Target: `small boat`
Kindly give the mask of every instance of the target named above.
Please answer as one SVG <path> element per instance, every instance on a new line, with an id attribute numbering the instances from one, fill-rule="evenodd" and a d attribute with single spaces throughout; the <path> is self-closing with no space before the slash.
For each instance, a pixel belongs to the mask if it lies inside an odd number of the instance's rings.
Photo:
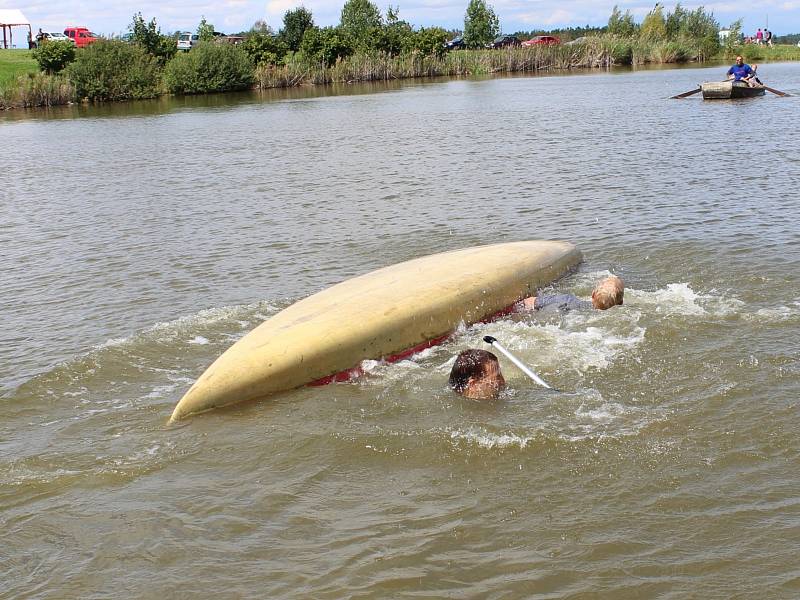
<path id="1" fill-rule="evenodd" d="M 217 407 L 260 398 L 307 384 L 319 384 L 349 379 L 364 359 L 394 361 L 441 342 L 463 323 L 474 323 L 506 311 L 511 305 L 565 274 L 581 261 L 581 252 L 568 242 L 531 240 L 468 248 L 423 257 L 386 267 L 342 282 L 299 301 L 273 316 L 239 340 L 216 360 L 187 392 L 174 409 L 171 420 L 175 421 Z"/>
<path id="2" fill-rule="evenodd" d="M 726 81 L 724 82 L 706 82 L 701 84 L 702 95 L 704 99 L 727 99 L 748 98 L 765 95 L 765 88 L 759 84 L 755 87 L 750 87 L 747 83 L 740 81 Z"/>

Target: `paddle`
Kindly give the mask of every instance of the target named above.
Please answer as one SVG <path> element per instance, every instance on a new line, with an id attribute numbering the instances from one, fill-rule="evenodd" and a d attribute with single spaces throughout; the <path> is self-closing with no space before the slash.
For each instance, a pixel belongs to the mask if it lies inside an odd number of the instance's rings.
<path id="1" fill-rule="evenodd" d="M 757 74 L 757 70 L 758 66 L 756 64 L 753 69 L 754 73 L 754 78 L 757 83 L 766 90 L 783 97 L 790 96 L 790 94 L 781 91 L 770 87 L 763 84 L 763 82 L 758 78 Z"/>
<path id="2" fill-rule="evenodd" d="M 701 87 L 697 88 L 671 97 L 670 99 L 681 99 L 692 95 L 697 93 L 701 91 Z"/>
<path id="3" fill-rule="evenodd" d="M 785 97 L 787 96 L 791 96 L 791 94 L 772 88 L 762 84 L 762 85 L 766 90 L 771 92 L 779 96 Z"/>
<path id="4" fill-rule="evenodd" d="M 504 355 L 524 373 L 532 379 L 536 383 L 548 389 L 554 389 L 545 382 L 523 363 L 499 343 L 496 338 L 486 335 L 483 340 L 495 348 Z"/>

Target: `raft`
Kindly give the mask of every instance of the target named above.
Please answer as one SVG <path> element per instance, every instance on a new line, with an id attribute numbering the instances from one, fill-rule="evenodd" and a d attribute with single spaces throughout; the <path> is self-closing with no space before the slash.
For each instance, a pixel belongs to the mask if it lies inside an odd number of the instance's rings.
<path id="1" fill-rule="evenodd" d="M 564 275 L 581 261 L 581 252 L 571 243 L 560 241 L 523 241 L 469 248 L 427 256 L 390 266 L 344 281 L 297 302 L 268 319 L 230 347 L 198 378 L 175 407 L 171 421 L 231 404 L 265 398 L 273 394 L 310 384 L 348 379 L 365 359 L 394 361 L 444 340 L 462 323 L 471 324 L 507 311 L 515 302 Z"/>
<path id="2" fill-rule="evenodd" d="M 761 96 L 765 95 L 765 88 L 761 86 L 751 87 L 746 83 L 739 81 L 727 81 L 723 82 L 706 82 L 701 84 L 702 95 L 704 99 L 726 99 L 747 98 Z"/>

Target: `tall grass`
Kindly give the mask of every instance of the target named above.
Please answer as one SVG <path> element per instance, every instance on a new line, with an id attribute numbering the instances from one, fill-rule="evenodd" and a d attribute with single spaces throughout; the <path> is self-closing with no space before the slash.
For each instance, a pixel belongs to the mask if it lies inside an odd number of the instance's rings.
<path id="1" fill-rule="evenodd" d="M 349 57 L 337 60 L 333 65 L 309 64 L 300 60 L 291 60 L 283 66 L 265 65 L 257 66 L 255 79 L 257 88 L 289 87 L 297 85 L 376 81 L 417 77 L 462 76 L 515 72 L 534 72 L 559 69 L 610 67 L 615 63 L 608 45 L 597 41 L 590 41 L 585 44 L 573 46 L 537 46 L 526 48 L 517 47 L 500 50 L 463 50 L 451 52 L 442 57 L 424 55 L 415 53 L 393 56 L 383 53 L 357 53 Z"/>
<path id="2" fill-rule="evenodd" d="M 0 88 L 0 109 L 38 107 L 45 107 L 69 104 L 75 96 L 74 88 L 67 78 L 61 75 L 50 75 L 42 73 L 33 73 L 24 75 L 19 75 L 16 79 Z"/>

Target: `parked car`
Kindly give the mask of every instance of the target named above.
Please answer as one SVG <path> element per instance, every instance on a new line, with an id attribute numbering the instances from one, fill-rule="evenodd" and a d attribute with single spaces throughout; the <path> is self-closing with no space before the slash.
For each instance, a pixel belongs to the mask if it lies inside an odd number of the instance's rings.
<path id="1" fill-rule="evenodd" d="M 74 40 L 71 39 L 63 33 L 59 32 L 42 32 L 42 41 L 69 41 L 74 43 Z"/>
<path id="2" fill-rule="evenodd" d="M 518 38 L 514 36 L 510 35 L 501 35 L 494 39 L 487 47 L 491 49 L 497 49 L 507 47 L 519 46 L 520 42 Z"/>
<path id="3" fill-rule="evenodd" d="M 85 27 L 68 27 L 64 30 L 63 34 L 73 41 L 78 48 L 83 48 L 98 40 L 100 38 Z"/>
<path id="4" fill-rule="evenodd" d="M 445 42 L 444 46 L 446 50 L 450 50 L 463 49 L 466 47 L 462 36 L 458 36 L 446 42 Z"/>
<path id="5" fill-rule="evenodd" d="M 177 49 L 183 51 L 188 51 L 195 45 L 199 42 L 199 36 L 190 32 L 184 32 L 179 34 L 177 42 Z"/>
<path id="6" fill-rule="evenodd" d="M 521 43 L 523 47 L 529 47 L 539 45 L 557 45 L 561 43 L 560 39 L 556 37 L 552 36 L 544 35 L 540 35 L 525 41 Z"/>

